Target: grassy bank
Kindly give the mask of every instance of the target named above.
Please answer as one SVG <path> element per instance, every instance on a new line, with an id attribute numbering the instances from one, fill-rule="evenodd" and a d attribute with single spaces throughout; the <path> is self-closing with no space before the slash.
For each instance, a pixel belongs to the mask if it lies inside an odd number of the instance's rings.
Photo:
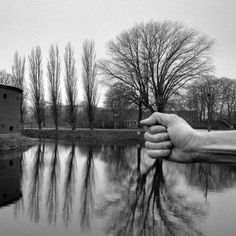
<path id="1" fill-rule="evenodd" d="M 145 142 L 143 137 L 144 131 L 142 130 L 121 130 L 99 129 L 90 130 L 86 129 L 78 129 L 74 131 L 68 130 L 60 130 L 56 131 L 52 129 L 45 129 L 41 130 L 35 129 L 24 129 L 22 132 L 23 135 L 29 137 L 33 138 L 48 139 L 54 139 L 59 138 L 57 139 L 74 140 L 74 139 L 78 140 L 90 142 L 97 142 L 101 141 L 108 142 L 134 142 L 141 143 Z"/>
<path id="2" fill-rule="evenodd" d="M 37 140 L 32 139 L 27 137 L 25 137 L 19 134 L 11 135 L 6 135 L 2 134 L 4 135 L 0 135 L 0 151 L 11 151 L 15 150 L 20 151 L 24 151 L 28 149 L 28 148 L 32 146 L 36 143 L 37 143 Z"/>

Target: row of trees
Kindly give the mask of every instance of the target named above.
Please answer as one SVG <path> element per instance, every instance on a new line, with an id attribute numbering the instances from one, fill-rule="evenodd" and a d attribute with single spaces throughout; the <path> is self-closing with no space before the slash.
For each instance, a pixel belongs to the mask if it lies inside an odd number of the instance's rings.
<path id="1" fill-rule="evenodd" d="M 224 119 L 231 122 L 235 121 L 236 103 L 236 81 L 228 78 L 206 77 L 199 81 L 195 81 L 188 86 L 186 90 L 186 96 L 182 95 L 183 107 L 188 110 L 193 110 L 197 112 L 198 116 L 198 121 L 203 121 L 207 119 L 211 121 L 215 119 Z"/>
<path id="2" fill-rule="evenodd" d="M 95 113 L 95 109 L 97 102 L 97 86 L 96 77 L 98 68 L 104 80 L 109 86 L 105 99 L 105 107 L 112 111 L 115 120 L 118 115 L 122 120 L 125 115 L 122 111 L 132 109 L 138 111 L 138 122 L 142 119 L 143 111 L 153 112 L 157 110 L 161 112 L 165 111 L 176 100 L 180 101 L 184 109 L 197 111 L 200 120 L 204 120 L 207 113 L 212 118 L 216 113 L 223 117 L 226 112 L 230 120 L 234 112 L 233 87 L 234 81 L 226 79 L 213 79 L 210 75 L 213 68 L 210 56 L 214 42 L 206 36 L 193 29 L 179 23 L 167 21 L 163 22 L 151 22 L 139 24 L 130 29 L 123 32 L 107 44 L 108 56 L 97 63 L 93 41 L 85 41 L 83 45 L 82 60 L 82 75 L 85 98 L 85 106 L 90 126 L 92 129 Z M 40 129 L 44 121 L 46 105 L 44 98 L 42 62 L 41 49 L 37 47 L 31 51 L 29 58 L 29 72 L 31 84 L 30 92 L 32 100 L 31 101 L 34 115 Z M 57 130 L 61 111 L 61 65 L 58 47 L 52 45 L 49 51 L 49 56 L 47 66 L 47 73 L 51 112 L 54 123 Z M 72 129 L 75 129 L 76 120 L 77 88 L 77 76 L 75 66 L 74 49 L 68 44 L 65 49 L 64 57 L 65 69 L 65 84 L 68 109 L 68 119 Z M 13 78 L 24 72 L 25 59 L 20 57 L 16 53 L 13 68 L 22 68 L 12 70 Z M 20 88 L 24 83 L 17 83 Z M 180 93 L 185 95 L 181 98 Z"/>
<path id="3" fill-rule="evenodd" d="M 30 87 L 28 91 L 25 81 L 25 57 L 20 57 L 16 51 L 12 68 L 12 75 L 2 71 L 0 74 L 0 83 L 16 86 L 24 90 L 21 109 L 21 123 L 23 124 L 26 112 L 26 97 L 30 98 L 30 104 L 33 115 L 38 125 L 39 129 L 41 129 L 43 122 L 45 125 L 45 114 L 47 109 L 50 109 L 50 113 L 56 129 L 57 131 L 60 118 L 62 105 L 61 96 L 61 88 L 62 84 L 61 71 L 61 63 L 58 46 L 51 45 L 47 63 L 47 80 L 48 84 L 49 104 L 45 100 L 45 89 L 43 77 L 43 69 L 41 48 L 38 46 L 34 49 L 32 49 L 28 58 L 29 62 L 29 73 Z M 82 61 L 82 76 L 84 92 L 84 99 L 85 109 L 88 117 L 90 128 L 93 128 L 93 123 L 96 105 L 97 105 L 97 83 L 96 79 L 97 71 L 97 67 L 95 49 L 93 41 L 85 40 L 83 44 Z M 73 49 L 70 43 L 65 46 L 64 59 L 65 70 L 64 79 L 64 83 L 66 94 L 66 103 L 68 108 L 67 115 L 67 119 L 72 129 L 76 128 L 77 107 L 78 103 L 77 99 L 78 91 L 78 78 L 76 68 L 76 62 Z"/>
<path id="4" fill-rule="evenodd" d="M 212 76 L 207 76 L 198 80 L 194 80 L 187 85 L 183 87 L 171 98 L 166 106 L 166 112 L 178 113 L 180 116 L 185 111 L 193 114 L 193 125 L 206 125 L 209 121 L 211 124 L 213 120 L 224 120 L 225 122 L 234 123 L 236 114 L 236 81 L 228 78 L 219 78 Z M 104 106 L 108 109 L 111 110 L 117 121 L 121 123 L 127 117 L 130 112 L 134 113 L 137 110 L 138 106 L 133 99 L 132 91 L 130 90 L 128 86 L 121 82 L 117 82 L 110 86 L 106 94 Z M 142 106 L 142 110 L 138 109 L 141 113 L 149 111 Z M 140 117 L 140 113 L 136 114 Z M 186 115 L 185 119 L 188 118 Z"/>
<path id="5" fill-rule="evenodd" d="M 96 66 L 97 68 L 95 50 L 93 41 L 85 40 L 83 44 L 82 63 L 82 75 L 85 99 L 85 106 L 91 130 L 93 127 L 93 123 L 95 110 L 97 103 L 97 98 L 96 93 L 97 89 L 96 76 Z M 49 57 L 47 65 L 47 72 L 50 101 L 51 114 L 57 131 L 61 110 L 61 69 L 61 65 L 58 46 L 54 46 L 52 45 L 49 51 Z M 31 92 L 33 99 L 33 104 L 32 104 L 34 115 L 40 129 L 45 115 L 45 107 L 44 94 L 42 80 L 42 61 L 41 50 L 38 46 L 36 49 L 32 49 L 31 54 L 29 57 L 30 65 Z M 76 63 L 74 55 L 74 50 L 69 42 L 65 48 L 64 58 L 65 68 L 65 80 L 66 96 L 68 108 L 68 120 L 72 129 L 76 129 L 76 121 L 77 93 L 78 95 L 77 87 L 78 79 L 75 66 Z"/>

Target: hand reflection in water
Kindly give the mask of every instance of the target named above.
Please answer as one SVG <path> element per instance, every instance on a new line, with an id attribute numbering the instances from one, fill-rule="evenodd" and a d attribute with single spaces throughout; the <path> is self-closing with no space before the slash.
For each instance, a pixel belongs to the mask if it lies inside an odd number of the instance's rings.
<path id="1" fill-rule="evenodd" d="M 141 125 L 146 126 L 146 132 L 144 136 L 146 141 L 145 145 L 148 155 L 153 158 L 163 158 L 174 161 L 181 162 L 197 161 L 222 162 L 231 162 L 236 160 L 234 155 L 236 151 L 236 132 L 234 131 L 201 132 L 193 129 L 185 120 L 174 114 L 168 114 L 156 112 L 146 119 L 141 121 Z M 233 155 L 231 157 L 227 154 Z"/>

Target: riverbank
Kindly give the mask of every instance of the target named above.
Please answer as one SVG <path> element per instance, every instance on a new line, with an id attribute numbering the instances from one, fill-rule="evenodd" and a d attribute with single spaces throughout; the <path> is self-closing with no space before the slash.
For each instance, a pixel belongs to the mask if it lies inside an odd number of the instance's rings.
<path id="1" fill-rule="evenodd" d="M 74 131 L 65 129 L 61 130 L 59 129 L 58 131 L 51 129 L 41 129 L 43 130 L 35 129 L 24 129 L 22 132 L 23 135 L 31 138 L 48 139 L 57 139 L 72 140 L 76 140 L 92 142 L 100 142 L 98 141 L 107 142 L 131 142 L 142 143 L 144 142 L 143 133 L 144 135 L 144 130 L 138 129 L 133 129 L 135 130 L 129 129 L 130 130 L 121 129 L 123 130 L 118 129 L 114 130 L 115 129 L 96 129 L 92 130 L 86 129 L 77 129 Z"/>
<path id="2" fill-rule="evenodd" d="M 15 134 L 11 135 L 7 134 L 1 134 L 0 137 L 0 151 L 24 151 L 31 147 L 32 146 L 36 143 L 37 143 L 37 140 L 27 137 L 25 137 L 19 134 Z"/>

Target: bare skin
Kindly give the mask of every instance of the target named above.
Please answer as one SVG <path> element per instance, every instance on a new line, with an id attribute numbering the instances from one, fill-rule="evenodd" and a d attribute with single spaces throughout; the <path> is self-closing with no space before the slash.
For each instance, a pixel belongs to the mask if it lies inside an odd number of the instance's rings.
<path id="1" fill-rule="evenodd" d="M 183 119 L 173 114 L 168 114 L 156 112 L 146 119 L 141 121 L 141 124 L 146 127 L 146 131 L 144 137 L 146 141 L 145 146 L 147 149 L 147 154 L 153 158 L 162 158 L 178 162 L 201 161 L 212 161 L 216 162 L 220 161 L 231 162 L 236 160 L 235 156 L 229 157 L 229 155 L 225 157 L 221 154 L 236 154 L 236 131 L 232 131 L 202 132 L 195 130 Z"/>

